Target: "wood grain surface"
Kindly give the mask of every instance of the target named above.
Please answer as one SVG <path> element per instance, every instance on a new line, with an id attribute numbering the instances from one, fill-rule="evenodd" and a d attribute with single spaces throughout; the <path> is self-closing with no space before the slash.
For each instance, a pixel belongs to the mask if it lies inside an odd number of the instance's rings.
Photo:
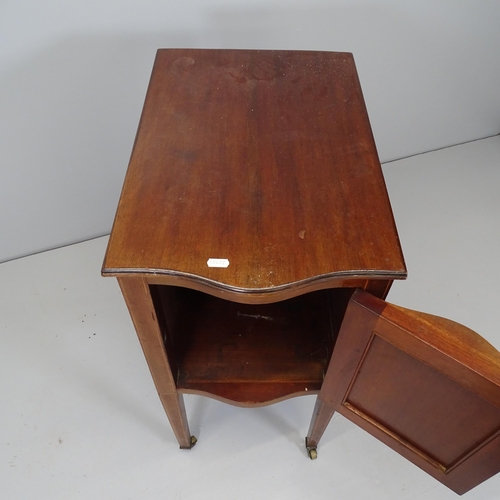
<path id="1" fill-rule="evenodd" d="M 215 287 L 252 294 L 303 286 L 304 291 L 312 291 L 317 283 L 353 278 L 390 280 L 406 278 L 406 270 L 352 54 L 331 52 L 165 49 L 158 51 L 102 273 L 115 276 L 136 275 L 163 277 L 166 283 Z M 206 262 L 212 258 L 229 260 L 226 268 L 209 267 Z"/>

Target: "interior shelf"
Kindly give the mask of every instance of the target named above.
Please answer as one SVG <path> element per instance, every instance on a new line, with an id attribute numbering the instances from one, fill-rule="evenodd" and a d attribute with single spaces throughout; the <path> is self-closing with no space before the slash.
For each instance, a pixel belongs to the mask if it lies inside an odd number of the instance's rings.
<path id="1" fill-rule="evenodd" d="M 293 395 L 312 393 L 319 391 L 346 306 L 352 291 L 348 289 L 333 289 L 310 293 L 284 301 L 269 304 L 247 305 L 228 301 L 200 292 L 180 287 L 152 285 L 151 290 L 164 340 L 170 355 L 169 361 L 175 376 L 177 387 L 180 392 L 210 395 L 239 404 L 269 403 Z"/>

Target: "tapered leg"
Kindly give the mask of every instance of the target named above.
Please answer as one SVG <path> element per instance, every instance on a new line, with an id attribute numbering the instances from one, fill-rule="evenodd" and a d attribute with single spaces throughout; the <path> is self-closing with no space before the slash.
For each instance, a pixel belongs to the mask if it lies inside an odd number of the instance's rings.
<path id="1" fill-rule="evenodd" d="M 324 402 L 318 397 L 315 406 L 309 429 L 306 439 L 306 447 L 310 458 L 315 459 L 317 455 L 316 448 L 334 413 L 334 407 Z"/>
<path id="2" fill-rule="evenodd" d="M 196 438 L 190 435 L 184 403 L 183 396 L 180 394 L 159 394 L 162 403 L 174 433 L 179 443 L 181 449 L 189 449 L 193 447 L 196 442 Z"/>
<path id="3" fill-rule="evenodd" d="M 127 305 L 159 396 L 175 435 L 182 449 L 189 449 L 196 443 L 196 439 L 190 435 L 183 398 L 177 391 L 162 336 L 156 313 L 150 293 L 149 285 L 144 278 L 117 278 Z"/>

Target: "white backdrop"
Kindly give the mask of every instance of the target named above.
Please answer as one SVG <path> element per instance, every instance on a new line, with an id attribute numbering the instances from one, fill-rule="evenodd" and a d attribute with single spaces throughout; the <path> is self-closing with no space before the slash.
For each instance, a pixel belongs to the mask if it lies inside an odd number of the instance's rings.
<path id="1" fill-rule="evenodd" d="M 297 49 L 353 51 L 382 162 L 500 133 L 500 2 L 451 0 L 432 1 L 304 0 L 185 0 L 181 2 L 170 0 L 2 0 L 0 7 L 0 261 L 87 239 L 109 232 L 136 129 L 155 52 L 158 47 L 197 47 Z"/>

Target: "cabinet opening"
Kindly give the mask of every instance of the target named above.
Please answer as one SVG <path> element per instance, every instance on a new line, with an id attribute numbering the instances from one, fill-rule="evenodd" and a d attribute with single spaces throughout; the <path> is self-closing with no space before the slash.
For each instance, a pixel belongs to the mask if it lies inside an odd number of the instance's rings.
<path id="1" fill-rule="evenodd" d="M 202 292 L 180 287 L 160 285 L 150 285 L 151 292 L 162 334 L 164 344 L 179 392 L 209 395 L 241 405 L 267 404 L 290 396 L 319 392 L 322 382 L 352 290 L 344 288 L 317 291 L 279 302 L 264 304 L 243 304 L 224 300 Z"/>

